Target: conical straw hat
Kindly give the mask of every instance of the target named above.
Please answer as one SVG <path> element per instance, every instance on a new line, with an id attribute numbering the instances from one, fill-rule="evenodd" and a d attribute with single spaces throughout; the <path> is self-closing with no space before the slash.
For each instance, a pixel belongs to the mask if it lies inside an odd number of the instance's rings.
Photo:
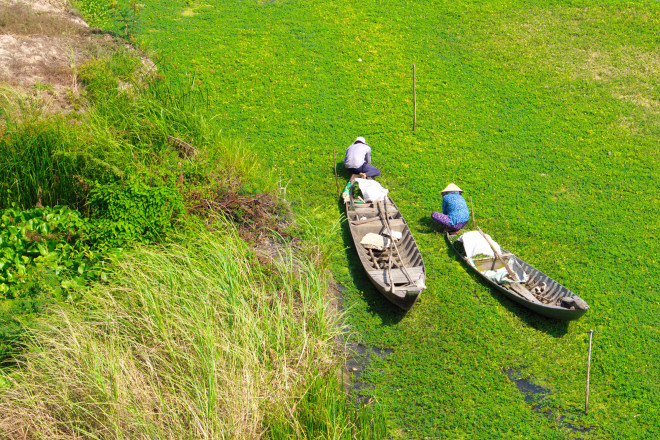
<path id="1" fill-rule="evenodd" d="M 442 193 L 455 192 L 457 192 L 462 193 L 463 191 L 458 186 L 453 183 L 450 183 L 446 188 L 442 190 Z"/>

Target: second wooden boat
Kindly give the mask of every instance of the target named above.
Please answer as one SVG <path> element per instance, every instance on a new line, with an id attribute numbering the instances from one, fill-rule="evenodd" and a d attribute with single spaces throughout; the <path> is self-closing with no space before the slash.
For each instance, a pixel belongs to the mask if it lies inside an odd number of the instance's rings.
<path id="1" fill-rule="evenodd" d="M 488 284 L 512 300 L 546 317 L 559 320 L 575 320 L 584 315 L 589 309 L 588 304 L 576 294 L 558 282 L 510 252 L 502 249 L 499 256 L 468 256 L 458 234 L 445 233 L 445 238 L 459 257 L 464 261 L 466 265 Z M 519 282 L 498 282 L 494 279 L 494 272 L 505 268 L 504 263 L 512 271 Z M 483 232 L 472 231 L 470 233 L 483 235 Z M 469 232 L 465 232 L 462 236 Z"/>

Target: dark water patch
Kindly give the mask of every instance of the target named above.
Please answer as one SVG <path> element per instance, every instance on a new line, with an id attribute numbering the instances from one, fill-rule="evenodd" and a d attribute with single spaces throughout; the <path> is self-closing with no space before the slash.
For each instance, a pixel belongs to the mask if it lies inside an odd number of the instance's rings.
<path id="1" fill-rule="evenodd" d="M 563 414 L 555 409 L 551 408 L 547 397 L 552 394 L 552 391 L 537 384 L 533 383 L 533 375 L 528 378 L 523 378 L 523 371 L 519 369 L 510 369 L 502 370 L 510 380 L 515 384 L 517 389 L 523 396 L 525 402 L 531 405 L 533 410 L 544 415 L 549 418 L 555 420 L 561 427 L 565 428 L 574 433 L 589 434 L 594 428 L 579 426 L 570 422 L 572 419 L 567 414 Z M 571 437 L 575 440 L 585 440 L 591 437 Z"/>
<path id="2" fill-rule="evenodd" d="M 545 388 L 533 383 L 528 379 L 524 379 L 520 377 L 522 372 L 521 370 L 506 369 L 505 373 L 510 380 L 515 384 L 518 390 L 524 397 L 525 402 L 530 403 L 542 401 L 547 395 L 551 394 L 551 390 Z"/>
<path id="3" fill-rule="evenodd" d="M 393 349 L 385 347 L 371 346 L 364 344 L 351 342 L 344 336 L 338 338 L 337 343 L 342 349 L 344 353 L 344 361 L 339 372 L 344 389 L 346 393 L 352 396 L 358 401 L 366 405 L 372 403 L 372 396 L 373 384 L 363 381 L 363 373 L 373 359 L 378 358 L 384 358 L 393 353 Z M 345 313 L 345 298 L 346 288 L 342 285 L 331 280 L 331 295 L 337 299 L 336 306 L 339 313 Z M 344 329 L 344 335 L 350 335 L 352 330 L 347 325 Z"/>
<path id="4" fill-rule="evenodd" d="M 360 343 L 345 345 L 346 353 L 345 361 L 341 369 L 342 381 L 345 391 L 352 396 L 358 401 L 364 404 L 368 404 L 372 403 L 371 392 L 373 389 L 373 384 L 363 381 L 363 374 L 365 369 L 374 358 L 385 358 L 394 352 L 391 348 L 375 347 Z"/>

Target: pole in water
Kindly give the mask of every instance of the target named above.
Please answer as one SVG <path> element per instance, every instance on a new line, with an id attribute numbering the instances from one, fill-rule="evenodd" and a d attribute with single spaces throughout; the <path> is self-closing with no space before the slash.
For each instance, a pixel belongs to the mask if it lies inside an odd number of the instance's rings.
<path id="1" fill-rule="evenodd" d="M 413 97 L 414 109 L 413 122 L 413 126 L 412 130 L 415 131 L 416 123 L 416 70 L 414 62 L 413 64 Z"/>
<path id="2" fill-rule="evenodd" d="M 334 170 L 336 185 L 336 187 L 338 195 L 342 194 L 341 193 L 338 181 L 337 167 L 336 154 L 336 150 L 334 144 L 333 147 L 333 156 Z"/>
<path id="3" fill-rule="evenodd" d="M 593 330 L 590 330 L 589 343 L 588 355 L 587 368 L 586 387 L 585 404 L 585 416 L 588 412 L 589 389 L 590 377 L 590 368 L 591 358 L 592 344 Z"/>

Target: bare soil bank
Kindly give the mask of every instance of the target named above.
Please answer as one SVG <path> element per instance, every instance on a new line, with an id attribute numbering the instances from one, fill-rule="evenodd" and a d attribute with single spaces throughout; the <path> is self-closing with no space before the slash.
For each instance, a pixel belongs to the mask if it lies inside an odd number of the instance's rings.
<path id="1" fill-rule="evenodd" d="M 79 87 L 75 70 L 88 59 L 110 53 L 121 44 L 112 36 L 97 29 L 92 28 L 81 18 L 68 9 L 66 0 L 0 0 L 0 87 L 9 88 L 29 97 L 42 98 L 38 101 L 46 111 L 70 111 L 72 107 L 71 100 L 78 95 Z"/>

